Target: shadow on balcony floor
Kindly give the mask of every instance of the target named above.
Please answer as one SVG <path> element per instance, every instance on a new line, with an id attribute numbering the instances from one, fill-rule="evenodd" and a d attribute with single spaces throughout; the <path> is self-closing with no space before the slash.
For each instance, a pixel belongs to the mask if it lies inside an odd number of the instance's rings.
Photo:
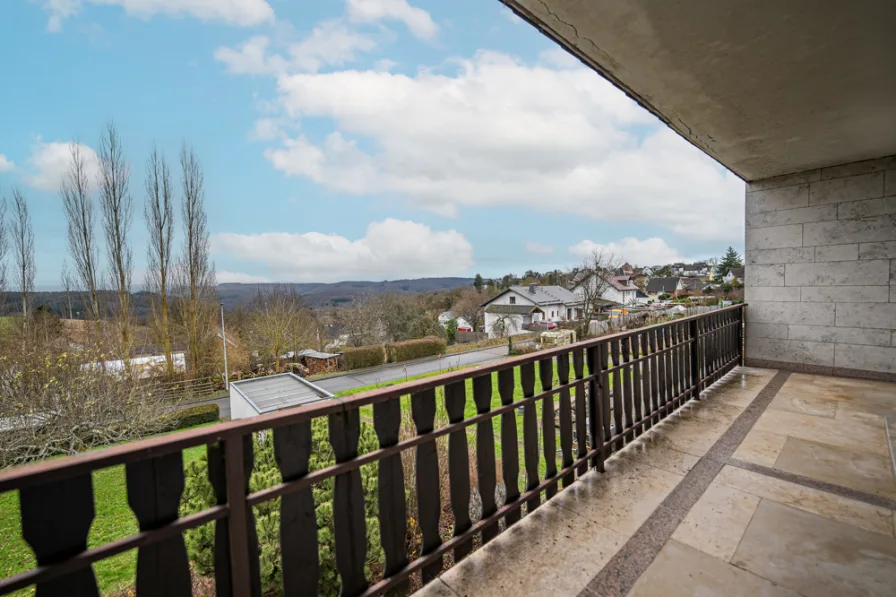
<path id="1" fill-rule="evenodd" d="M 739 368 L 682 410 L 608 460 L 605 474 L 590 473 L 418 593 L 425 596 L 622 595 L 675 597 L 696 595 L 801 596 L 893 595 L 896 590 L 896 539 L 894 533 L 896 482 L 886 419 L 896 415 L 896 388 L 894 384 Z"/>

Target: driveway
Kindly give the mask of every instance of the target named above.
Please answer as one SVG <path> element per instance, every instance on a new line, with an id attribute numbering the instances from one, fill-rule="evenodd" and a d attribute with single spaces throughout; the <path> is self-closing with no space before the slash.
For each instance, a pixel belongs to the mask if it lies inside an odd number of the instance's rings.
<path id="1" fill-rule="evenodd" d="M 507 345 L 501 345 L 484 349 L 429 359 L 416 361 L 406 365 L 400 363 L 354 373 L 350 372 L 312 382 L 320 387 L 334 394 L 357 388 L 444 370 L 469 366 L 501 359 L 507 356 Z M 229 396 L 204 402 L 219 404 L 220 417 L 230 417 Z"/>

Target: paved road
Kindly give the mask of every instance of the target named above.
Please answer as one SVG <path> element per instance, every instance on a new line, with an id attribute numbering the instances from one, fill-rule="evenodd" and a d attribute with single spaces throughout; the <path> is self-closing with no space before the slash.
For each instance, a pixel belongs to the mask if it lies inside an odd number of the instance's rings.
<path id="1" fill-rule="evenodd" d="M 399 364 L 392 365 L 374 370 L 355 373 L 349 373 L 313 382 L 317 385 L 334 394 L 348 390 L 428 373 L 432 373 L 451 368 L 463 367 L 496 360 L 507 356 L 507 345 L 502 345 L 485 349 L 460 354 L 444 356 L 440 359 L 436 358 L 415 362 L 407 365 Z M 229 397 L 207 401 L 207 403 L 218 403 L 221 417 L 230 417 Z"/>

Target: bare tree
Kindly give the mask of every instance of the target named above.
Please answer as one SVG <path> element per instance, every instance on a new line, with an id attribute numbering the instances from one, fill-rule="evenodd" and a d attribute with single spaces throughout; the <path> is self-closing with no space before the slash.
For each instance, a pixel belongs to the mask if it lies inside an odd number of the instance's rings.
<path id="1" fill-rule="evenodd" d="M 99 173 L 98 178 L 99 196 L 109 262 L 111 282 L 117 296 L 117 304 L 116 315 L 118 331 L 118 350 L 127 370 L 130 366 L 130 355 L 133 341 L 131 330 L 130 311 L 132 264 L 132 253 L 128 237 L 132 214 L 132 199 L 129 192 L 130 166 L 126 161 L 123 152 L 121 139 L 114 124 L 109 122 L 100 138 L 99 153 Z"/>
<path id="2" fill-rule="evenodd" d="M 67 261 L 63 260 L 60 277 L 61 285 L 65 293 L 68 313 L 68 319 L 73 319 L 72 294 L 75 288 L 75 282 L 69 270 Z"/>
<path id="3" fill-rule="evenodd" d="M 34 233 L 26 199 L 19 189 L 13 189 L 13 219 L 11 229 L 16 267 L 16 281 L 22 300 L 22 311 L 23 317 L 27 322 L 29 297 L 33 291 L 36 267 L 35 256 Z"/>
<path id="4" fill-rule="evenodd" d="M 6 292 L 6 275 L 7 271 L 6 256 L 8 250 L 9 242 L 6 223 L 6 214 L 7 208 L 6 199 L 0 195 L 0 293 Z"/>
<path id="5" fill-rule="evenodd" d="M 318 327 L 313 313 L 295 289 L 288 289 L 280 285 L 275 285 L 264 290 L 259 290 L 253 302 L 249 317 L 249 335 L 253 346 L 262 358 L 269 359 L 274 363 L 275 371 L 280 371 L 280 361 L 282 356 L 289 351 L 297 352 L 302 349 L 317 346 Z"/>
<path id="6" fill-rule="evenodd" d="M 157 296 L 152 299 L 152 329 L 164 352 L 168 375 L 171 376 L 175 373 L 172 349 L 168 295 L 171 290 L 170 285 L 172 245 L 174 230 L 174 217 L 172 204 L 173 188 L 170 171 L 164 157 L 154 148 L 148 160 L 146 170 L 146 200 L 144 212 L 149 238 L 149 244 L 147 250 L 148 266 L 145 285 L 147 291 Z"/>
<path id="7" fill-rule="evenodd" d="M 588 324 L 598 308 L 598 302 L 612 285 L 612 278 L 618 266 L 619 261 L 613 254 L 598 250 L 594 250 L 590 255 L 584 258 L 577 272 L 576 279 L 575 293 L 582 297 L 583 303 L 583 325 L 582 338 L 588 328 Z"/>
<path id="8" fill-rule="evenodd" d="M 185 331 L 188 347 L 188 367 L 194 371 L 200 371 L 209 366 L 208 356 L 213 349 L 210 345 L 215 336 L 213 319 L 217 294 L 214 265 L 210 258 L 210 245 L 207 218 L 204 205 L 204 177 L 198 158 L 193 149 L 184 144 L 180 154 L 182 203 L 181 207 L 184 230 L 184 245 L 178 268 L 179 316 Z"/>
<path id="9" fill-rule="evenodd" d="M 473 330 L 478 332 L 483 323 L 484 313 L 482 305 L 489 297 L 488 294 L 482 294 L 474 289 L 472 290 L 464 288 L 460 293 L 451 308 L 453 316 L 462 318 L 473 327 Z"/>
<path id="10" fill-rule="evenodd" d="M 70 164 L 68 172 L 64 176 L 60 191 L 67 221 L 67 236 L 70 254 L 75 266 L 75 271 L 80 287 L 88 294 L 86 304 L 88 317 L 95 320 L 99 333 L 101 314 L 99 305 L 97 252 L 94 233 L 95 223 L 94 205 L 90 195 L 90 184 L 88 176 L 86 159 L 79 143 L 73 141 L 70 145 Z"/>

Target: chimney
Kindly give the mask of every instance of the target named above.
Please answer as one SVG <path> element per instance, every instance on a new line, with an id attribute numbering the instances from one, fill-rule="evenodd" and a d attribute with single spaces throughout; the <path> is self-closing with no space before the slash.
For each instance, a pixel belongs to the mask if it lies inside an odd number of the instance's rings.
<path id="1" fill-rule="evenodd" d="M 534 284 L 530 284 L 529 290 L 530 294 L 536 294 L 536 289 L 537 285 L 533 283 Z"/>

